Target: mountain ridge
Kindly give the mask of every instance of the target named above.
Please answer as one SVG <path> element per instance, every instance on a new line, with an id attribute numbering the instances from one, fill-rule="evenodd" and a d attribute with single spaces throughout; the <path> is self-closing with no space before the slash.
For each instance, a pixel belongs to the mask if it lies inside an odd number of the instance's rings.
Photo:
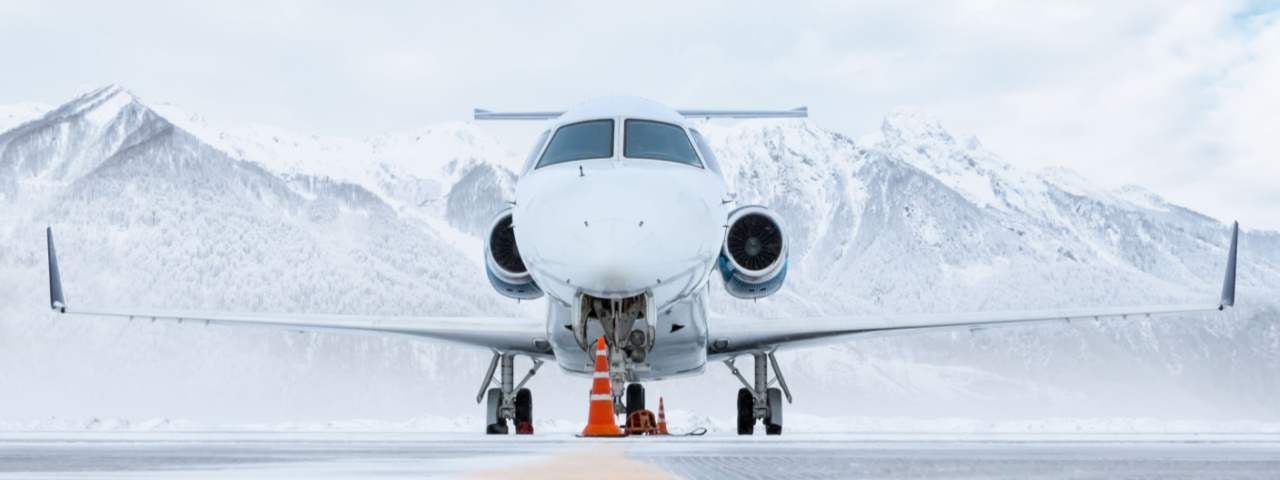
<path id="1" fill-rule="evenodd" d="M 478 231 L 508 197 L 519 158 L 468 122 L 354 140 L 208 126 L 176 107 L 155 109 L 121 87 L 104 87 L 0 134 L 0 195 L 13 207 L 0 209 L 0 240 L 15 247 L 0 253 L 0 374 L 0 384 L 33 394 L 0 401 L 10 417 L 143 415 L 185 418 L 412 416 L 427 408 L 456 408 L 469 400 L 487 357 L 483 353 L 427 342 L 181 326 L 120 324 L 92 319 L 63 319 L 45 328 L 43 225 L 55 226 L 70 301 L 83 304 L 336 313 L 542 315 L 541 302 L 512 303 L 493 292 L 482 279 Z M 782 215 L 795 239 L 793 275 L 779 295 L 759 302 L 738 302 L 711 285 L 718 316 L 793 317 L 827 314 L 1019 309 L 1217 298 L 1227 230 L 1222 223 L 1138 190 L 1100 190 L 1067 174 L 1018 171 L 974 138 L 961 140 L 921 112 L 892 113 L 888 132 L 854 139 L 805 120 L 702 124 L 741 202 L 766 204 Z M 1267 399 L 1280 392 L 1280 357 L 1275 287 L 1280 279 L 1280 233 L 1242 231 L 1240 307 L 1223 315 L 1071 325 L 864 340 L 781 354 L 791 384 L 801 395 L 797 412 L 972 416 L 1004 412 L 1032 414 L 1141 412 L 1144 402 L 1167 401 L 1170 415 L 1279 417 Z M 733 379 L 711 364 L 704 378 L 654 385 L 687 398 L 720 398 L 717 416 L 730 411 Z M 553 373 L 534 380 L 541 403 L 573 413 L 580 381 Z M 99 396 L 94 406 L 68 400 Z M 110 367 L 106 377 L 86 362 Z"/>

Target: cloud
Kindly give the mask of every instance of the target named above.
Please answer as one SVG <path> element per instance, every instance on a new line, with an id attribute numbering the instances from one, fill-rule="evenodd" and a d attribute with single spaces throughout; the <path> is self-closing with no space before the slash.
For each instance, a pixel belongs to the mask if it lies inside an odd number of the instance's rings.
<path id="1" fill-rule="evenodd" d="M 909 2 L 876 0 L 861 2 L 647 2 L 643 5 L 590 2 L 445 4 L 399 1 L 360 4 L 336 2 L 6 2 L 0 6 L 0 53 L 23 74 L 0 76 L 0 102 L 59 102 L 87 85 L 120 82 L 150 100 L 171 101 L 223 122 L 278 124 L 301 130 L 357 135 L 467 117 L 472 107 L 523 109 L 561 108 L 593 96 L 615 93 L 641 94 L 676 106 L 784 108 L 807 104 L 821 125 L 855 136 L 877 128 L 883 115 L 901 104 L 930 110 L 960 133 L 973 133 L 1011 162 L 1029 168 L 1063 164 L 1112 185 L 1135 183 L 1221 218 L 1240 216 L 1248 224 L 1280 228 L 1280 216 L 1273 214 L 1280 177 L 1274 120 L 1279 47 L 1274 5 L 1230 2 Z"/>

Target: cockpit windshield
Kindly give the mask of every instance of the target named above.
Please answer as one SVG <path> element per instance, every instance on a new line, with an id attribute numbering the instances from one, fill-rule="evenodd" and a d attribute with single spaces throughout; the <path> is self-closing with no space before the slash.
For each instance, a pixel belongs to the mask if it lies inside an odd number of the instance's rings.
<path id="1" fill-rule="evenodd" d="M 566 125 L 559 128 L 552 137 L 537 166 L 538 168 L 570 161 L 613 157 L 614 121 L 609 119 L 587 121 Z"/>
<path id="2" fill-rule="evenodd" d="M 624 156 L 628 158 L 654 159 L 681 163 L 697 167 L 702 167 L 684 129 L 676 125 L 655 121 L 628 119 L 625 123 Z"/>
<path id="3" fill-rule="evenodd" d="M 710 145 L 702 134 L 698 130 L 690 129 L 691 134 L 694 139 L 696 147 L 701 156 L 706 167 L 717 174 L 722 174 L 718 162 Z"/>
<path id="4" fill-rule="evenodd" d="M 535 142 L 533 147 L 526 159 L 521 172 L 526 172 L 530 170 L 538 159 L 541 152 L 546 145 L 550 132 L 549 130 L 541 133 Z"/>

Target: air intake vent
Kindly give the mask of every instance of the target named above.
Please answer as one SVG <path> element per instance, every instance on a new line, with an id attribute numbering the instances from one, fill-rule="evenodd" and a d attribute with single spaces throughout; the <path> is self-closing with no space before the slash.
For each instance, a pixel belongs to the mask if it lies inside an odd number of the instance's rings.
<path id="1" fill-rule="evenodd" d="M 516 242 L 514 229 L 512 227 L 512 218 L 509 214 L 497 222 L 490 232 L 489 245 L 490 254 L 501 269 L 512 274 L 523 274 L 528 270 L 522 259 Z"/>
<path id="2" fill-rule="evenodd" d="M 763 271 L 779 260 L 783 253 L 783 233 L 777 224 L 770 218 L 763 214 L 757 213 L 750 213 L 739 218 L 731 225 L 727 235 L 726 247 L 731 258 L 744 269 L 752 271 Z"/>

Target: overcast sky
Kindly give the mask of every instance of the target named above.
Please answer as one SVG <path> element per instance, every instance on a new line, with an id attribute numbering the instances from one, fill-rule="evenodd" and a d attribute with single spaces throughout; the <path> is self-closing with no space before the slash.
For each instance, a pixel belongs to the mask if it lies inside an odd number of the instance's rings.
<path id="1" fill-rule="evenodd" d="M 938 116 L 953 133 L 974 134 L 1012 164 L 1031 169 L 1063 164 L 1107 185 L 1140 184 L 1172 200 L 1223 219 L 1240 218 L 1246 226 L 1280 228 L 1280 2 L 1036 2 L 739 2 L 519 2 L 462 6 L 421 2 L 83 2 L 0 0 L 0 104 L 30 101 L 57 104 L 93 86 L 117 82 L 149 101 L 170 101 L 221 123 L 264 123 L 306 132 L 353 136 L 468 118 L 473 106 L 501 109 L 558 109 L 596 95 L 623 93 L 645 96 L 679 107 L 787 108 L 807 104 L 819 125 L 856 137 L 877 129 L 884 115 L 897 106 L 913 106 Z"/>

